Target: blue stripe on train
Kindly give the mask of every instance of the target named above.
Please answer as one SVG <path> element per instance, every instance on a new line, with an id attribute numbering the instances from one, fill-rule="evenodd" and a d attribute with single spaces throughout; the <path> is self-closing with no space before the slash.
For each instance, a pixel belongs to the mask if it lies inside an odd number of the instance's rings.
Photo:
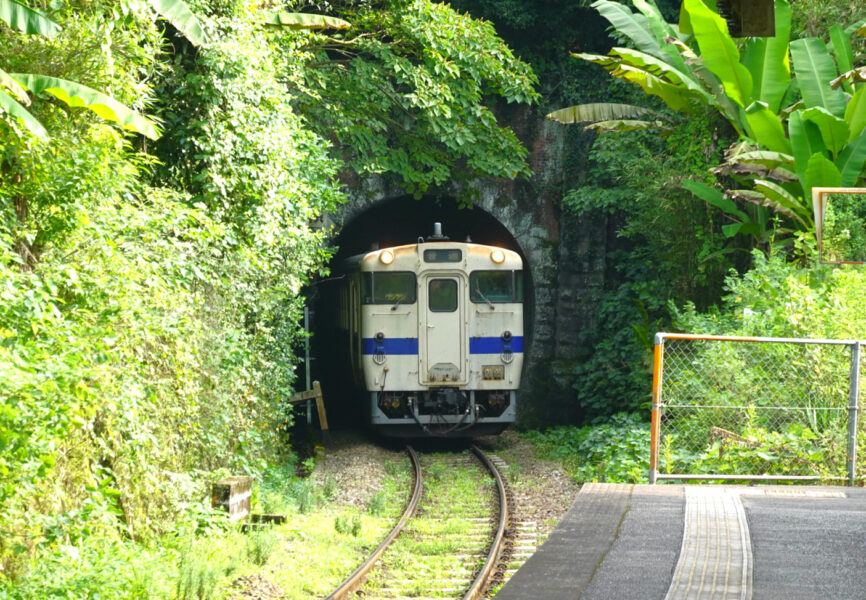
<path id="1" fill-rule="evenodd" d="M 470 354 L 498 354 L 503 351 L 505 344 L 500 337 L 474 337 L 469 340 L 469 348 Z M 523 352 L 523 336 L 514 336 L 508 344 L 512 352 L 519 353 Z"/>
<path id="2" fill-rule="evenodd" d="M 382 343 L 384 347 L 384 352 L 388 355 L 418 355 L 418 338 L 385 338 Z M 374 338 L 363 338 L 363 355 L 371 355 L 375 354 L 377 344 Z"/>
<path id="3" fill-rule="evenodd" d="M 418 338 L 385 338 L 382 343 L 386 355 L 418 355 Z M 504 344 L 500 337 L 474 337 L 469 339 L 469 346 L 470 354 L 500 354 L 504 348 Z M 376 351 L 376 342 L 374 338 L 363 338 L 363 355 L 373 355 Z M 512 352 L 523 353 L 523 336 L 514 336 L 508 344 Z"/>

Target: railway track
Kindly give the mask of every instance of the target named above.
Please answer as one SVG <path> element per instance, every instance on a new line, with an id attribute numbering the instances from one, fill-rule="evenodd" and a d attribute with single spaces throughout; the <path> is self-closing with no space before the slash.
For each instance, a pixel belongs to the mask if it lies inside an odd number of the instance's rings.
<path id="1" fill-rule="evenodd" d="M 489 581 L 501 577 L 503 552 L 509 527 L 509 503 L 505 483 L 496 465 L 478 447 L 472 446 L 472 454 L 432 455 L 419 456 L 412 448 L 407 448 L 415 471 L 415 482 L 412 495 L 399 522 L 365 562 L 325 600 L 339 600 L 356 597 L 381 600 L 444 598 L 471 600 L 483 598 Z"/>

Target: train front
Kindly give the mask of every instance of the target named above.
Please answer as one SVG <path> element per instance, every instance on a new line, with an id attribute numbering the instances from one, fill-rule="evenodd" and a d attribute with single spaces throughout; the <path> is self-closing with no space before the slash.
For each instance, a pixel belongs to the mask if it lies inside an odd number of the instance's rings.
<path id="1" fill-rule="evenodd" d="M 403 437 L 421 435 L 459 437 L 499 433 L 516 419 L 516 391 L 519 387 L 523 360 L 523 281 L 522 260 L 516 252 L 486 245 L 435 241 L 369 252 L 361 261 L 363 365 L 365 385 L 369 393 L 371 426 L 384 434 Z"/>

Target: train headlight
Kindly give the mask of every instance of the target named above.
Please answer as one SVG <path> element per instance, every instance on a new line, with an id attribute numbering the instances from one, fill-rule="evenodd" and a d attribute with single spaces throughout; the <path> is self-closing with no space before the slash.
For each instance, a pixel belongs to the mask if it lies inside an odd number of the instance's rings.
<path id="1" fill-rule="evenodd" d="M 490 253 L 490 258 L 494 263 L 498 264 L 502 264 L 505 260 L 505 253 L 500 249 L 495 249 Z"/>
<path id="2" fill-rule="evenodd" d="M 389 250 L 385 250 L 380 253 L 379 258 L 380 262 L 385 265 L 389 265 L 393 263 L 394 259 L 394 254 Z"/>

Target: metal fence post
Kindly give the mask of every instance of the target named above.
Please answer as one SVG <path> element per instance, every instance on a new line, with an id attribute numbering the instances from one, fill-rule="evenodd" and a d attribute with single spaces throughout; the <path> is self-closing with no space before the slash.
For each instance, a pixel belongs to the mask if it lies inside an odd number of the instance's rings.
<path id="1" fill-rule="evenodd" d="M 848 482 L 848 486 L 853 486 L 856 476 L 856 460 L 859 404 L 859 394 L 860 364 L 861 342 L 856 340 L 851 346 L 851 364 L 849 390 L 849 400 L 847 470 Z"/>
<path id="2" fill-rule="evenodd" d="M 660 333 L 656 333 L 654 343 L 653 376 L 652 399 L 651 426 L 651 443 L 649 481 L 650 484 L 655 484 L 657 479 L 658 471 L 659 440 L 660 432 L 660 417 L 662 384 L 663 348 L 664 336 Z"/>

